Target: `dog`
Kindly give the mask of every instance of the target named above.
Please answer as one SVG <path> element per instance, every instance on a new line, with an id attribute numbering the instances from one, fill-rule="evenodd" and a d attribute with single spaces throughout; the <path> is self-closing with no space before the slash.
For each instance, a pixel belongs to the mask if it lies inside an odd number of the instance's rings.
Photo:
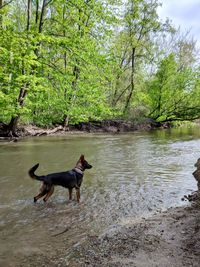
<path id="1" fill-rule="evenodd" d="M 81 155 L 75 167 L 71 170 L 64 172 L 53 173 L 45 175 L 39 176 L 35 174 L 35 172 L 39 165 L 39 163 L 35 165 L 30 169 L 28 173 L 31 178 L 42 182 L 42 187 L 41 185 L 40 191 L 38 195 L 34 197 L 34 202 L 37 202 L 37 200 L 43 197 L 44 202 L 46 202 L 53 193 L 54 191 L 54 186 L 58 185 L 69 189 L 69 200 L 73 199 L 72 198 L 72 191 L 74 187 L 76 191 L 77 202 L 79 203 L 80 201 L 80 187 L 82 183 L 85 169 L 90 169 L 93 167 L 85 160 L 84 155 Z"/>

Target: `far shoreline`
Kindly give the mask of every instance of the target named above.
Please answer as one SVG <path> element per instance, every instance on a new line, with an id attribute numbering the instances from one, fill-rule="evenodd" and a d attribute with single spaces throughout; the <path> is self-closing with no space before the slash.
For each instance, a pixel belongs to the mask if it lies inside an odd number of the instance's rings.
<path id="1" fill-rule="evenodd" d="M 11 141 L 15 142 L 26 137 L 52 136 L 62 136 L 70 134 L 71 135 L 76 134 L 80 134 L 84 133 L 86 134 L 90 133 L 99 134 L 115 134 L 128 133 L 140 131 L 145 131 L 147 132 L 152 130 L 161 129 L 167 129 L 174 128 L 172 124 L 168 122 L 162 123 L 157 123 L 151 119 L 147 119 L 141 123 L 117 119 L 115 120 L 110 120 L 96 121 L 84 122 L 64 127 L 62 125 L 58 125 L 46 127 L 42 127 L 35 125 L 19 125 L 16 132 L 16 136 L 14 136 L 7 131 L 7 125 L 3 123 L 0 123 L 0 141 L 4 140 L 7 141 Z M 198 122 L 194 124 L 198 127 L 199 123 Z"/>

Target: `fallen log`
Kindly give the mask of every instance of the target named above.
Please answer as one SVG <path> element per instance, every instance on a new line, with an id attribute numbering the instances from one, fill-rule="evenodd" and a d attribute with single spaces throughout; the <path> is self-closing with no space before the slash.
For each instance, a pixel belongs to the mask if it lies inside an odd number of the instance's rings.
<path id="1" fill-rule="evenodd" d="M 62 131 L 64 130 L 63 125 L 62 127 L 61 125 L 53 129 L 43 130 L 41 130 L 37 129 L 39 130 L 34 130 L 34 133 L 31 135 L 36 136 L 40 136 L 53 134 L 57 132 Z"/>

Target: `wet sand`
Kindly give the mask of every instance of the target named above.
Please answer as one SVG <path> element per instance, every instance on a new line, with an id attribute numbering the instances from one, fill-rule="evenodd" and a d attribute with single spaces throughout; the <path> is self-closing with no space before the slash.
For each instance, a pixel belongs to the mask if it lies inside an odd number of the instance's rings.
<path id="1" fill-rule="evenodd" d="M 154 266 L 165 267 L 172 266 L 176 267 L 189 266 L 200 266 L 200 208 L 196 206 L 190 206 L 186 207 L 182 207 L 172 208 L 162 213 L 146 218 L 141 218 L 137 220 L 131 220 L 123 222 L 119 225 L 113 226 L 104 233 L 99 236 L 94 237 L 90 237 L 83 243 L 73 249 L 73 258 L 69 259 L 67 266 L 82 266 L 101 267 L 106 266 L 119 267 L 126 266 L 147 267 Z"/>
<path id="2" fill-rule="evenodd" d="M 44 266 L 47 267 L 81 267 L 85 266 L 92 267 L 146 267 L 167 267 L 172 266 L 176 267 L 191 266 L 200 267 L 200 206 L 187 206 L 172 208 L 163 212 L 155 214 L 145 218 L 131 219 L 109 227 L 105 232 L 95 236 L 88 236 L 72 245 L 70 250 L 66 250 L 65 246 L 67 239 L 67 232 L 52 239 L 51 247 L 49 247 L 50 255 L 39 250 L 32 249 L 27 247 L 27 252 L 21 257 L 17 256 L 16 261 L 0 261 L 0 266 L 11 267 L 23 267 L 21 266 L 32 267 Z M 62 240 L 63 244 L 59 249 L 56 245 L 57 239 Z"/>

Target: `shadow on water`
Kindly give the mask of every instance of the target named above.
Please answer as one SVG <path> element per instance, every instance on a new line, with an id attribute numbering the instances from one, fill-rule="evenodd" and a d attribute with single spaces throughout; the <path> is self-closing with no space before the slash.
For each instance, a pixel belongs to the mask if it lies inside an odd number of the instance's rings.
<path id="1" fill-rule="evenodd" d="M 28 264 L 21 259 L 30 259 L 31 255 L 48 254 L 48 258 L 54 258 L 57 252 L 64 257 L 70 252 L 70 247 L 77 244 L 88 235 L 95 235 L 110 225 L 125 219 L 136 217 L 167 208 L 171 206 L 182 205 L 181 198 L 184 194 L 188 194 L 196 189 L 196 184 L 192 176 L 193 166 L 199 156 L 200 138 L 200 129 L 176 129 L 150 132 L 146 133 L 135 133 L 119 135 L 82 135 L 59 137 L 46 137 L 26 139 L 17 143 L 0 143 L 0 150 L 1 174 L 0 180 L 1 194 L 0 198 L 1 218 L 0 224 L 1 238 L 0 248 L 1 254 L 1 262 L 5 266 L 14 266 L 18 263 Z M 57 187 L 54 194 L 47 203 L 39 202 L 33 205 L 33 196 L 37 194 L 40 183 L 30 179 L 27 174 L 28 169 L 38 162 L 41 163 L 36 173 L 41 174 L 72 169 L 81 153 L 85 154 L 86 158 L 94 167 L 90 170 L 86 170 L 83 185 L 81 189 L 81 203 L 77 205 L 76 201 L 68 201 L 68 192 L 63 188 Z M 68 229 L 63 235 L 56 237 L 52 236 Z"/>

